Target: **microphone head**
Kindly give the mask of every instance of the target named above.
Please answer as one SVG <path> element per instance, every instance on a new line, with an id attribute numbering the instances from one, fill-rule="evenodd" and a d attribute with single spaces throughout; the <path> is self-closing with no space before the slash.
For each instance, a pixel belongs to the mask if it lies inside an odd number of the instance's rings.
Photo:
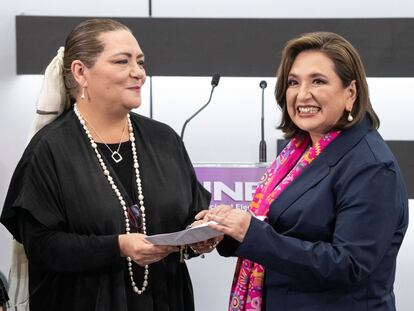
<path id="1" fill-rule="evenodd" d="M 264 80 L 262 80 L 259 85 L 261 87 L 259 88 L 265 89 L 267 86 L 267 82 Z"/>
<path id="2" fill-rule="evenodd" d="M 216 73 L 217 74 L 214 74 L 212 78 L 211 85 L 215 87 L 219 84 L 220 76 L 220 75 Z"/>

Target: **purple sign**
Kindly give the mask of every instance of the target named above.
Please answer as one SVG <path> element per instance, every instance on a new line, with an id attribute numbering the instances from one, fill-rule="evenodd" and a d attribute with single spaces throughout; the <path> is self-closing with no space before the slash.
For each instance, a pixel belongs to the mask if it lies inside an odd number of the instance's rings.
<path id="1" fill-rule="evenodd" d="M 197 177 L 201 184 L 212 194 L 211 207 L 214 207 L 221 204 L 227 204 L 237 208 L 247 209 L 252 199 L 257 186 L 266 169 L 265 167 L 243 166 L 198 166 L 194 164 Z"/>

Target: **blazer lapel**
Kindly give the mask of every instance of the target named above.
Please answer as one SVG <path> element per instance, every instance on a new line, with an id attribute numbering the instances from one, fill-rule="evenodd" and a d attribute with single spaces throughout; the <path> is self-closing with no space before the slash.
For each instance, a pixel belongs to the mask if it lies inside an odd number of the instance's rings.
<path id="1" fill-rule="evenodd" d="M 304 170 L 296 179 L 292 181 L 278 197 L 274 200 L 270 206 L 268 216 L 270 224 L 275 224 L 280 216 L 285 211 L 299 198 L 307 191 L 311 188 L 321 180 L 328 175 L 329 171 L 329 166 L 326 161 L 324 154 L 322 153 L 307 167 Z"/>
<path id="2" fill-rule="evenodd" d="M 362 121 L 351 128 L 343 131 L 309 166 L 305 168 L 303 172 L 293 181 L 286 188 L 274 201 L 270 206 L 268 216 L 270 224 L 274 225 L 282 214 L 298 199 L 307 191 L 328 175 L 330 171 L 330 167 L 335 165 L 346 153 L 366 135 L 371 125 L 371 121 L 366 116 Z"/>

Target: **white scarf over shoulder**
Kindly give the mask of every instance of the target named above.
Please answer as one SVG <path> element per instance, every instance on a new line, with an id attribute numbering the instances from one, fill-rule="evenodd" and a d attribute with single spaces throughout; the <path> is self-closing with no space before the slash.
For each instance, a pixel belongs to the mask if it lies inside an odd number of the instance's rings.
<path id="1" fill-rule="evenodd" d="M 28 143 L 36 133 L 42 128 L 56 119 L 64 111 L 67 104 L 66 99 L 66 92 L 63 77 L 63 65 L 64 47 L 60 47 L 56 55 L 46 69 L 39 97 L 37 103 L 36 114 L 28 136 Z M 13 239 L 12 250 L 12 260 L 9 277 L 9 306 L 11 310 L 20 311 L 29 311 L 29 305 L 28 269 L 28 261 L 23 247 L 24 246 Z"/>

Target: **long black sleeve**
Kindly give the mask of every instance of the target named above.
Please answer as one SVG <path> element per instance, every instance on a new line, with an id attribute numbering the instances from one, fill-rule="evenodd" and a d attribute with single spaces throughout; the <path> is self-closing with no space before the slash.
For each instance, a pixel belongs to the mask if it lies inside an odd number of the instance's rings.
<path id="1" fill-rule="evenodd" d="M 0 280 L 0 306 L 3 306 L 9 299 L 6 289 L 1 279 Z"/>
<path id="2" fill-rule="evenodd" d="M 23 240 L 25 251 L 31 263 L 49 270 L 57 272 L 79 272 L 96 270 L 108 267 L 108 266 L 121 264 L 121 259 L 117 235 L 96 236 L 94 235 L 83 235 L 53 230 L 49 229 L 38 221 L 26 211 L 22 210 L 19 217 L 20 221 L 19 226 L 21 236 Z"/>

